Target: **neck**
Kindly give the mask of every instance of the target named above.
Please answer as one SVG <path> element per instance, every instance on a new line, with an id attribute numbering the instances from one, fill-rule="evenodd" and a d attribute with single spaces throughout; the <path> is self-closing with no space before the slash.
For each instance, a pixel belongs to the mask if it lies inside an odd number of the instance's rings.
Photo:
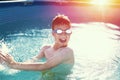
<path id="1" fill-rule="evenodd" d="M 63 47 L 67 47 L 67 45 L 63 45 L 55 44 L 53 46 L 54 50 L 56 50 Z"/>

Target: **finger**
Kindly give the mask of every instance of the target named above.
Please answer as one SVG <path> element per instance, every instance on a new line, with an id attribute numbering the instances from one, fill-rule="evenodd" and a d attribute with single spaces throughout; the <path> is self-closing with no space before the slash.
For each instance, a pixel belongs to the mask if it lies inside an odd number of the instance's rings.
<path id="1" fill-rule="evenodd" d="M 0 53 L 1 56 L 6 57 L 3 53 Z"/>
<path id="2" fill-rule="evenodd" d="M 8 57 L 5 55 L 1 53 L 0 52 L 0 56 L 3 60 L 7 61 Z"/>
<path id="3" fill-rule="evenodd" d="M 0 58 L 5 61 L 7 61 L 5 57 L 1 55 L 0 54 Z"/>

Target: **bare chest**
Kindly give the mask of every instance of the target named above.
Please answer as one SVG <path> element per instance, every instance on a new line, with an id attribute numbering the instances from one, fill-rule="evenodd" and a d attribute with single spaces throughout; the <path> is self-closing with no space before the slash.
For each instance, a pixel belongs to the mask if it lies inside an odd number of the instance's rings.
<path id="1" fill-rule="evenodd" d="M 48 49 L 44 52 L 46 60 L 47 59 L 48 59 L 52 57 L 58 53 L 58 51 L 54 51 L 54 50 L 50 48 L 51 49 Z"/>

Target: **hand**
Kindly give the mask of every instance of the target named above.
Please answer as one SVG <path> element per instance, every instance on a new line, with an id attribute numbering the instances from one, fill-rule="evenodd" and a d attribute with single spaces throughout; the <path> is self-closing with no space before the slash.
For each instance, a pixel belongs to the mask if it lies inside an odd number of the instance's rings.
<path id="1" fill-rule="evenodd" d="M 13 57 L 9 54 L 3 54 L 0 50 L 0 57 L 4 62 L 5 60 L 5 63 L 9 66 L 10 66 L 15 63 L 16 63 L 16 62 Z"/>

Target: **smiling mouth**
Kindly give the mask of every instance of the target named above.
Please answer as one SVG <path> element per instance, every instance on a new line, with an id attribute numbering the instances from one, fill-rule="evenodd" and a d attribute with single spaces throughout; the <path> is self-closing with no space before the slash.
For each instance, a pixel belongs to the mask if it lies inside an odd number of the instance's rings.
<path id="1" fill-rule="evenodd" d="M 64 39 L 59 39 L 59 41 L 62 43 L 64 43 L 68 40 Z"/>

